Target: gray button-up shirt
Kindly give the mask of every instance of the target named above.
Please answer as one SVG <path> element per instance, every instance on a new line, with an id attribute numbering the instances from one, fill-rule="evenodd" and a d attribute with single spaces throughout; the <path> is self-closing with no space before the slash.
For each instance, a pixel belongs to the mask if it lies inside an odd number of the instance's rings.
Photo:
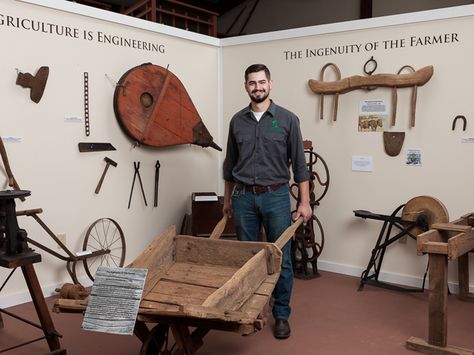
<path id="1" fill-rule="evenodd" d="M 307 169 L 298 117 L 291 112 L 282 107 L 272 102 L 258 123 L 251 111 L 250 105 L 234 115 L 230 123 L 226 155 L 223 167 L 223 176 L 226 181 L 232 181 L 248 185 L 255 185 L 266 186 L 281 183 L 288 183 L 290 179 L 289 165 L 292 167 L 294 181 L 298 183 L 309 180 L 309 173 Z"/>

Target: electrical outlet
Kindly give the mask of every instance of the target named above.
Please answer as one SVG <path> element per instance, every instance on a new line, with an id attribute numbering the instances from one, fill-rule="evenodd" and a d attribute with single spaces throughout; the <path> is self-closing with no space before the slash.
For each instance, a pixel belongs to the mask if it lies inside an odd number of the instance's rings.
<path id="1" fill-rule="evenodd" d="M 64 233 L 59 233 L 61 234 L 57 234 L 57 238 L 65 245 L 66 245 L 66 234 Z M 57 249 L 62 249 L 60 245 L 58 243 L 57 245 Z"/>

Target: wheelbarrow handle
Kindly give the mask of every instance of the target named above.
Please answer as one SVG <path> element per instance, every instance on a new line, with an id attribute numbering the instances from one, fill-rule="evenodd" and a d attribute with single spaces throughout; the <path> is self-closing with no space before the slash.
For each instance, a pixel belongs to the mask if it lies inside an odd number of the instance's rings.
<path id="1" fill-rule="evenodd" d="M 280 236 L 275 242 L 274 244 L 281 250 L 292 237 L 294 234 L 296 230 L 303 222 L 303 217 L 301 217 L 297 220 L 283 232 Z"/>
<path id="2" fill-rule="evenodd" d="M 219 239 L 221 236 L 225 228 L 227 220 L 227 216 L 225 213 L 221 220 L 217 223 L 212 232 L 209 238 L 210 239 Z"/>

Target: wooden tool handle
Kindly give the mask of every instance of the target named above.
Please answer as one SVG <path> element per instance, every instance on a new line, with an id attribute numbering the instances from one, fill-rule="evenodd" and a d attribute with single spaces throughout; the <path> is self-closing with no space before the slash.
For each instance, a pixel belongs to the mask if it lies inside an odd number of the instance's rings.
<path id="1" fill-rule="evenodd" d="M 274 244 L 281 250 L 292 237 L 294 234 L 296 230 L 303 222 L 303 217 L 301 217 L 296 221 L 284 231 L 278 239 Z"/>
<path id="2" fill-rule="evenodd" d="M 98 194 L 101 188 L 101 186 L 103 182 L 108 169 L 110 165 L 111 164 L 107 163 L 103 173 L 95 190 L 95 193 Z"/>
<path id="3" fill-rule="evenodd" d="M 209 238 L 210 239 L 219 239 L 221 236 L 225 228 L 227 220 L 227 215 L 225 214 L 222 218 L 216 225 L 213 230 Z"/>
<path id="4" fill-rule="evenodd" d="M 7 173 L 8 179 L 8 185 L 13 188 L 13 189 L 18 191 L 21 190 L 21 189 L 15 179 L 11 170 L 11 169 L 6 151 L 2 138 L 0 136 L 0 154 L 2 158 L 6 173 Z M 24 197 L 20 197 L 21 202 L 22 201 L 26 201 Z"/>
<path id="5" fill-rule="evenodd" d="M 16 215 L 18 216 L 22 216 L 27 215 L 25 216 L 30 216 L 34 214 L 39 214 L 43 212 L 44 211 L 40 208 L 36 208 L 38 209 L 32 209 L 26 210 L 16 211 Z"/>

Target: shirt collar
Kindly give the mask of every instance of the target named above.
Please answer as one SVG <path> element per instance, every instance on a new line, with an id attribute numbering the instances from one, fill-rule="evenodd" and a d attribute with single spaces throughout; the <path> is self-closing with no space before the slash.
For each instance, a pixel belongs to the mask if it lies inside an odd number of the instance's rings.
<path id="1" fill-rule="evenodd" d="M 273 117 L 275 116 L 276 112 L 276 104 L 275 104 L 272 99 L 270 105 L 268 108 L 266 112 L 270 113 Z M 251 104 L 250 104 L 246 107 L 245 112 L 245 113 L 250 115 L 251 111 Z"/>

